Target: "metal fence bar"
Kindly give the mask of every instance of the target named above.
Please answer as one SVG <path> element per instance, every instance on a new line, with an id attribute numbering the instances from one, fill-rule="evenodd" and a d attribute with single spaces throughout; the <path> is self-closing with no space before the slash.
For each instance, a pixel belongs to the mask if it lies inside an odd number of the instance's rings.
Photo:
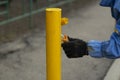
<path id="1" fill-rule="evenodd" d="M 6 4 L 8 2 L 6 1 L 0 1 L 0 5 Z"/>
<path id="2" fill-rule="evenodd" d="M 29 24 L 30 28 L 32 28 L 32 24 L 33 26 L 32 22 L 33 24 L 32 20 L 33 22 L 32 17 L 33 4 L 33 0 L 30 0 L 30 5 L 29 3 L 30 11 Z"/>
<path id="3" fill-rule="evenodd" d="M 26 13 L 25 12 L 25 7 L 24 0 L 21 1 L 22 5 L 22 14 Z"/>
<path id="4" fill-rule="evenodd" d="M 6 14 L 8 12 L 6 11 L 2 11 L 1 13 L 0 11 L 0 15 Z"/>
<path id="5" fill-rule="evenodd" d="M 9 19 L 9 0 L 7 0 L 6 9 L 7 13 L 6 14 L 7 19 Z"/>
<path id="6" fill-rule="evenodd" d="M 50 6 L 51 2 L 50 0 L 45 0 L 47 1 L 47 5 Z"/>
<path id="7" fill-rule="evenodd" d="M 19 16 L 11 18 L 11 19 L 3 21 L 0 22 L 0 26 L 8 23 L 13 22 L 17 20 L 22 19 L 31 15 L 32 15 L 36 14 L 45 10 L 47 6 L 36 10 L 33 10 L 30 14 L 29 12 Z M 68 3 L 72 1 L 75 1 L 73 0 L 65 0 L 67 1 L 62 1 L 58 3 L 54 4 L 53 4 L 47 7 L 54 7 L 62 5 Z"/>
<path id="8" fill-rule="evenodd" d="M 39 0 L 36 0 L 37 6 L 38 9 L 39 5 L 38 7 L 39 4 Z"/>
<path id="9" fill-rule="evenodd" d="M 4 10 L 0 12 L 0 16 L 3 15 L 5 15 L 8 20 L 9 16 L 9 1 L 7 0 L 5 1 L 0 1 L 0 5 L 4 5 L 5 6 L 5 10 Z"/>

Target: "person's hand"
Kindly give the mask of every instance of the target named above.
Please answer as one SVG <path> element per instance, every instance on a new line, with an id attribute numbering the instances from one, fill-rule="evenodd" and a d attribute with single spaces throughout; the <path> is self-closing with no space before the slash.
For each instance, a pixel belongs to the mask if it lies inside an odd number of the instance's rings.
<path id="1" fill-rule="evenodd" d="M 77 39 L 68 37 L 69 42 L 68 40 L 68 42 L 63 42 L 62 45 L 63 49 L 65 53 L 68 58 L 74 58 L 83 57 L 84 55 L 88 55 L 87 44 L 86 42 L 80 39 Z"/>

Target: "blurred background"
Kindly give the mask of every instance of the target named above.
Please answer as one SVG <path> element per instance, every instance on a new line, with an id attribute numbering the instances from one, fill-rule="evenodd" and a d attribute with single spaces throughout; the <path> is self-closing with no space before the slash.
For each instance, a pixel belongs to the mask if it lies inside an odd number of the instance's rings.
<path id="1" fill-rule="evenodd" d="M 14 40 L 15 39 L 22 36 L 27 33 L 28 33 L 37 28 L 39 28 L 39 30 L 41 30 L 45 29 L 44 24 L 45 26 L 45 8 L 48 7 L 59 7 L 63 9 L 63 16 L 67 16 L 68 18 L 69 13 L 74 10 L 80 9 L 81 8 L 85 8 L 83 7 L 87 6 L 96 1 L 97 0 L 92 0 L 88 1 L 84 0 L 41 0 L 43 1 L 39 0 L 0 0 L 0 44 L 2 41 L 2 43 Z"/>

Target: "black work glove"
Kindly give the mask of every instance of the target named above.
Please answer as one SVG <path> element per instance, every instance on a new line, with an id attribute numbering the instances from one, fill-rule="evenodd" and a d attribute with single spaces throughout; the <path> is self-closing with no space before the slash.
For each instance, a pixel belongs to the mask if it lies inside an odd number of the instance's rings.
<path id="1" fill-rule="evenodd" d="M 87 44 L 85 41 L 78 39 L 76 39 L 68 37 L 69 41 L 67 42 L 62 43 L 62 46 L 65 53 L 68 58 L 74 58 L 83 57 L 84 55 L 88 55 Z"/>

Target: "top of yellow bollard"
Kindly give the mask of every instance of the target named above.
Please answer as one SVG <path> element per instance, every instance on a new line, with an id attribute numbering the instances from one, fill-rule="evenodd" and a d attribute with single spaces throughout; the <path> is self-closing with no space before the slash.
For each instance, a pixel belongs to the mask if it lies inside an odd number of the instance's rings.
<path id="1" fill-rule="evenodd" d="M 46 8 L 46 11 L 61 11 L 61 9 L 59 8 Z"/>

